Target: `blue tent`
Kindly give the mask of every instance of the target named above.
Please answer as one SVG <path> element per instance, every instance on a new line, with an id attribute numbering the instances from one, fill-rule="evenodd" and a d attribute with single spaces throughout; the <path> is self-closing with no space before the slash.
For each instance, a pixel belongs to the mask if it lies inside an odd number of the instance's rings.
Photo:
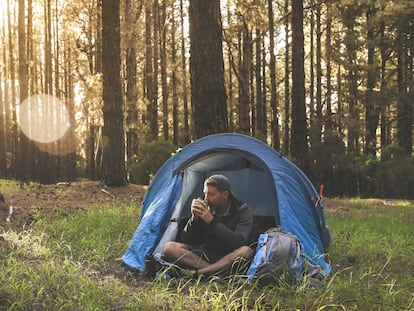
<path id="1" fill-rule="evenodd" d="M 125 253 L 122 257 L 123 263 L 128 267 L 143 271 L 145 267 L 145 257 L 147 253 L 152 253 L 156 259 L 160 259 L 163 245 L 168 241 L 174 240 L 177 234 L 180 221 L 190 216 L 190 201 L 195 197 L 202 197 L 204 179 L 213 174 L 219 173 L 228 177 L 232 185 L 232 190 L 238 198 L 252 205 L 255 222 L 265 227 L 279 225 L 286 231 L 294 233 L 302 242 L 306 257 L 313 264 L 318 265 L 327 273 L 331 273 L 331 268 L 324 258 L 329 242 L 329 231 L 326 226 L 322 203 L 316 200 L 318 193 L 310 181 L 298 167 L 266 144 L 254 138 L 239 134 L 225 133 L 207 136 L 187 145 L 171 157 L 158 171 L 151 182 L 142 204 L 140 222 Z"/>

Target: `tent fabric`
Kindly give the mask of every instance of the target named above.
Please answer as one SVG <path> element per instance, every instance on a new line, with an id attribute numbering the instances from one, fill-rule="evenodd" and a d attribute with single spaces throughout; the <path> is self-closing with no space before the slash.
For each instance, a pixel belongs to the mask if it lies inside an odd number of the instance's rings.
<path id="1" fill-rule="evenodd" d="M 238 198 L 252 206 L 255 219 L 266 219 L 268 226 L 280 225 L 283 230 L 294 233 L 301 240 L 307 259 L 313 264 L 318 265 L 327 273 L 331 273 L 331 267 L 326 261 L 324 255 L 329 243 L 329 231 L 326 226 L 322 202 L 314 203 L 312 199 L 318 197 L 318 193 L 308 178 L 296 165 L 263 142 L 249 136 L 232 133 L 224 133 L 203 137 L 184 147 L 170 158 L 158 171 L 151 182 L 142 204 L 140 222 L 122 259 L 126 266 L 143 271 L 145 267 L 145 256 L 156 249 L 160 250 L 165 242 L 174 238 L 179 222 L 190 215 L 190 202 L 192 198 L 202 196 L 203 180 L 213 174 L 219 173 L 228 177 L 232 186 L 232 190 Z"/>

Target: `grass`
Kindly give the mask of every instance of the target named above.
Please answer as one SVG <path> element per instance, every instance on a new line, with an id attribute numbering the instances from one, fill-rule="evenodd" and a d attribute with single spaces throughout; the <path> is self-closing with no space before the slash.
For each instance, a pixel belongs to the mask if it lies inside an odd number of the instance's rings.
<path id="1" fill-rule="evenodd" d="M 20 187 L 21 186 L 19 182 L 15 181 L 11 181 L 5 182 L 2 180 L 0 180 L 0 194 L 8 194 L 8 193 L 17 191 Z"/>
<path id="2" fill-rule="evenodd" d="M 151 281 L 138 278 L 123 270 L 117 260 L 124 252 L 136 227 L 137 207 L 132 205 L 116 206 L 109 204 L 102 206 L 92 206 L 86 211 L 81 210 L 71 217 L 65 214 L 37 215 L 41 219 L 32 230 L 20 233 L 6 232 L 2 234 L 4 241 L 0 241 L 0 310 L 414 310 L 414 259 L 414 245 L 410 239 L 414 234 L 414 201 L 388 201 L 360 199 L 329 199 L 330 208 L 327 208 L 327 221 L 332 233 L 332 244 L 330 250 L 330 258 L 334 272 L 324 288 L 318 289 L 305 287 L 304 284 L 257 288 L 240 275 L 213 282 L 201 282 L 187 278 L 166 280 L 159 279 Z"/>

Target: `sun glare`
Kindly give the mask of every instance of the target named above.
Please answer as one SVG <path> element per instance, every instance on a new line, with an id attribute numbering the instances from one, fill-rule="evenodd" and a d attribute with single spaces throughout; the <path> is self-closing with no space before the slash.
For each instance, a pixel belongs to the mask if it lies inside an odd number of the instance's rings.
<path id="1" fill-rule="evenodd" d="M 36 95 L 28 98 L 19 106 L 18 115 L 19 116 L 18 120 L 20 127 L 27 137 L 34 141 L 45 144 L 59 140 L 64 136 L 70 127 L 70 122 L 69 113 L 65 105 L 58 99 L 49 95 Z"/>
<path id="2" fill-rule="evenodd" d="M 0 1 L 0 28 L 2 28 L 6 21 L 5 20 L 6 17 L 4 12 L 6 11 L 5 4 L 6 6 L 6 1 Z"/>
<path id="3" fill-rule="evenodd" d="M 1 0 L 0 3 L 0 28 L 6 27 L 7 23 L 7 10 L 8 12 L 7 5 L 8 1 Z M 10 12 L 13 12 L 18 9 L 15 1 L 9 1 L 10 8 L 9 9 Z"/>

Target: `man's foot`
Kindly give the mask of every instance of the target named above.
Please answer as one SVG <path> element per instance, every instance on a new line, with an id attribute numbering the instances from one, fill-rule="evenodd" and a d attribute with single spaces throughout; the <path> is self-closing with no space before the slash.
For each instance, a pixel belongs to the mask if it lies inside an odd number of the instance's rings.
<path id="1" fill-rule="evenodd" d="M 145 266 L 144 273 L 145 277 L 150 278 L 154 278 L 156 274 L 156 261 L 152 254 L 151 255 L 150 253 L 146 255 L 145 260 Z"/>

